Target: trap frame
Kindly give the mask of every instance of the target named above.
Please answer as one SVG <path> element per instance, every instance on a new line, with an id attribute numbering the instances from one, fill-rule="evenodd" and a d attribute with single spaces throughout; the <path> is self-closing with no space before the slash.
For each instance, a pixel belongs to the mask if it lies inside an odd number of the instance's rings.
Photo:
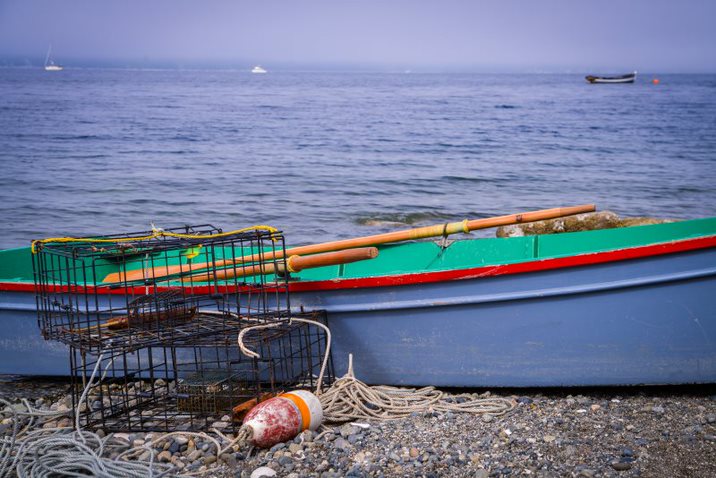
<path id="1" fill-rule="evenodd" d="M 271 228 L 253 228 L 226 233 L 210 224 L 179 228 L 67 240 L 46 240 L 33 244 L 33 265 L 37 296 L 38 322 L 44 337 L 87 351 L 128 350 L 151 346 L 192 344 L 209 337 L 215 340 L 238 329 L 241 321 L 270 322 L 287 320 L 290 312 L 284 239 L 281 233 Z"/>
<path id="2" fill-rule="evenodd" d="M 248 330 L 243 339 L 246 347 L 257 353 L 258 357 L 243 356 L 236 344 L 152 346 L 131 350 L 112 350 L 95 353 L 73 347 L 71 351 L 72 391 L 73 403 L 82 427 L 101 428 L 107 431 L 206 431 L 213 427 L 232 432 L 241 424 L 231 419 L 233 407 L 243 403 L 254 403 L 288 390 L 299 388 L 316 389 L 326 355 L 326 332 L 315 323 L 325 324 L 325 314 L 320 312 L 293 316 L 304 321 L 288 320 L 269 327 Z M 334 379 L 332 362 L 329 355 L 324 373 L 320 378 L 323 386 L 329 386 Z M 90 381 L 95 384 L 83 395 L 85 388 Z"/>

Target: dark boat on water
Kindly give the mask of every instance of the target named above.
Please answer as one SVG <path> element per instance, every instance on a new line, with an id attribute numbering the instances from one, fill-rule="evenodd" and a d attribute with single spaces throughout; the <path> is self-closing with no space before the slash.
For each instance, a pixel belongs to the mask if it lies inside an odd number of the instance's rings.
<path id="1" fill-rule="evenodd" d="M 637 75 L 636 70 L 633 73 L 622 75 L 621 76 L 605 77 L 588 75 L 584 78 L 590 83 L 634 83 Z"/>

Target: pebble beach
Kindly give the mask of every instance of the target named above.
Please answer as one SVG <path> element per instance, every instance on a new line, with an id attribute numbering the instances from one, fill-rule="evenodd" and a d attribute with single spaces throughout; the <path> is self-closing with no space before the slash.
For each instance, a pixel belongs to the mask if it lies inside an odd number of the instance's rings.
<path id="1" fill-rule="evenodd" d="M 703 477 L 716 476 L 716 388 L 712 386 L 692 387 L 632 387 L 628 388 L 520 390 L 490 392 L 476 391 L 480 397 L 503 397 L 513 399 L 517 407 L 503 416 L 428 411 L 412 413 L 407 419 L 381 422 L 368 420 L 337 424 L 327 424 L 316 432 L 306 430 L 290 442 L 277 444 L 268 450 L 232 447 L 217 457 L 209 440 L 191 436 L 173 435 L 163 439 L 161 433 L 114 433 L 106 457 L 111 459 L 132 448 L 153 443 L 155 462 L 171 469 L 170 476 L 189 475 L 252 478 L 260 476 L 298 477 L 497 477 L 501 476 L 628 477 L 642 476 Z M 0 381 L 0 397 L 15 404 L 24 397 L 38 410 L 58 410 L 67 406 L 67 382 L 7 378 Z M 13 425 L 6 412 L 0 425 L 0 436 L 8 437 Z M 68 416 L 45 422 L 44 427 L 71 426 Z M 147 459 L 152 453 L 147 449 L 145 454 L 129 454 L 138 460 Z M 104 431 L 92 430 L 103 437 Z"/>

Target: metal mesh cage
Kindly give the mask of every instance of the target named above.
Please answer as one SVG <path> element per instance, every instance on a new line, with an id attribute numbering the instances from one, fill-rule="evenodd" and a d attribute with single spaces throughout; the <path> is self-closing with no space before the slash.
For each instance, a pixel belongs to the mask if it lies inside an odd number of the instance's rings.
<path id="1" fill-rule="evenodd" d="M 245 347 L 256 353 L 259 357 L 248 357 L 240 352 L 235 339 L 231 344 L 194 346 L 146 347 L 130 351 L 107 351 L 95 353 L 72 348 L 71 363 L 73 382 L 73 398 L 82 426 L 103 428 L 108 431 L 188 431 L 207 430 L 213 427 L 229 430 L 239 426 L 232 408 L 245 404 L 252 404 L 284 391 L 299 388 L 315 390 L 326 354 L 326 333 L 316 322 L 325 324 L 325 315 L 321 313 L 304 314 L 266 328 L 249 328 L 243 339 Z M 321 385 L 329 386 L 333 379 L 332 364 L 329 356 Z"/>
<path id="2" fill-rule="evenodd" d="M 286 320 L 290 309 L 287 282 L 284 238 L 280 233 L 271 230 L 251 229 L 227 233 L 209 225 L 170 229 L 158 236 L 151 231 L 80 239 L 69 242 L 40 242 L 33 257 L 39 326 L 45 338 L 59 341 L 74 347 L 92 351 L 134 349 L 147 346 L 191 344 L 208 336 L 214 341 L 239 327 L 238 321 L 270 322 Z"/>

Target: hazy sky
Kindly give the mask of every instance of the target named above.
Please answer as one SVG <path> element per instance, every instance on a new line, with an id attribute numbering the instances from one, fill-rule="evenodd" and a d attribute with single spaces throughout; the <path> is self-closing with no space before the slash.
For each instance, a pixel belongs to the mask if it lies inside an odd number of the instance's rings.
<path id="1" fill-rule="evenodd" d="M 194 1 L 172 0 L 75 1 L 65 0 L 0 0 L 0 58 L 5 62 L 41 62 L 51 42 L 57 61 L 64 64 L 90 64 L 94 61 L 125 62 L 220 65 L 241 67 L 258 63 L 269 67 L 346 66 L 382 68 L 436 69 L 541 71 L 640 70 L 646 72 L 716 72 L 716 0 L 600 0 L 594 1 L 566 0 L 352 0 L 214 0 Z"/>

